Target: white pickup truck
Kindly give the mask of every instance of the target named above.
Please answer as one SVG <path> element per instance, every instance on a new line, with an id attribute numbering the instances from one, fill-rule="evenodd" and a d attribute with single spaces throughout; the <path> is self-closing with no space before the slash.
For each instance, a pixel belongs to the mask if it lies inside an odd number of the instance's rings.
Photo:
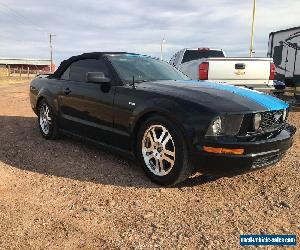
<path id="1" fill-rule="evenodd" d="M 279 92 L 286 86 L 282 85 L 274 85 L 275 67 L 272 58 L 244 58 L 226 57 L 224 51 L 221 49 L 198 48 L 196 49 L 183 49 L 177 52 L 171 59 L 169 63 L 194 80 L 206 80 L 211 82 L 226 83 L 245 87 L 261 91 L 274 93 Z"/>

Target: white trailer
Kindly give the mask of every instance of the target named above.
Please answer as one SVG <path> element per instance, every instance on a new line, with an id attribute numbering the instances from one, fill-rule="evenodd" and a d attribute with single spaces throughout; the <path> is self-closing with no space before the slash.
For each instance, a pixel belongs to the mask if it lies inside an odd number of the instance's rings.
<path id="1" fill-rule="evenodd" d="M 269 37 L 268 50 L 268 57 L 272 57 L 276 68 L 276 72 L 275 79 L 280 81 L 285 82 L 288 87 L 300 87 L 300 25 L 299 27 L 289 28 L 291 29 L 282 30 L 270 33 Z"/>

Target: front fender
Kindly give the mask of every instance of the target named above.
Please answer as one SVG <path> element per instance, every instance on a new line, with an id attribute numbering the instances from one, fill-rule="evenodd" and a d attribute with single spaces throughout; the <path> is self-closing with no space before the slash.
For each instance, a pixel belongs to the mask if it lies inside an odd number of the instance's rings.
<path id="1" fill-rule="evenodd" d="M 166 117 L 171 121 L 174 122 L 181 131 L 186 139 L 187 144 L 192 147 L 199 139 L 199 135 L 204 135 L 209 124 L 215 115 L 215 113 L 203 106 L 190 102 L 182 100 L 176 99 L 156 98 L 144 101 L 142 105 L 140 105 L 134 109 L 133 114 L 133 118 L 131 124 L 132 132 L 134 132 L 147 117 L 152 114 L 159 114 Z"/>

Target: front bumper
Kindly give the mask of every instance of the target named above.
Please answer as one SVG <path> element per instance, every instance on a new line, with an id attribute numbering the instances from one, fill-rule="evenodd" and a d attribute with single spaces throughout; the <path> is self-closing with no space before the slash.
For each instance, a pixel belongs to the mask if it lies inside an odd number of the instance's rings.
<path id="1" fill-rule="evenodd" d="M 293 136 L 296 132 L 296 128 L 290 125 L 286 125 L 286 127 L 274 138 L 264 140 L 247 142 L 216 142 L 218 141 L 210 142 L 205 142 L 205 145 L 198 145 L 192 157 L 196 167 L 200 172 L 216 176 L 231 176 L 258 169 L 271 165 L 277 162 L 282 158 L 284 154 L 291 146 L 293 142 Z M 238 148 L 243 148 L 245 151 L 243 155 L 220 154 L 214 153 L 208 153 L 203 151 L 203 146 L 216 147 L 229 148 L 233 149 Z"/>

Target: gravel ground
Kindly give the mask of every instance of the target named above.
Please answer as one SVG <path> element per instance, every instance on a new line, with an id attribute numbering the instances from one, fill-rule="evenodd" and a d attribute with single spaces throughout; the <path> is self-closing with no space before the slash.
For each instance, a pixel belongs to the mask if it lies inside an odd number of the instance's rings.
<path id="1" fill-rule="evenodd" d="M 0 85 L 0 249 L 103 249 L 239 249 L 239 234 L 296 234 L 299 242 L 300 228 L 300 150 L 299 132 L 296 133 L 294 146 L 281 162 L 269 168 L 235 177 L 212 180 L 197 175 L 175 188 L 161 188 L 150 182 L 136 163 L 73 139 L 65 138 L 55 141 L 44 140 L 39 133 L 35 115 L 31 110 L 28 98 L 28 84 Z M 299 127 L 299 112 L 291 112 L 289 121 Z"/>

